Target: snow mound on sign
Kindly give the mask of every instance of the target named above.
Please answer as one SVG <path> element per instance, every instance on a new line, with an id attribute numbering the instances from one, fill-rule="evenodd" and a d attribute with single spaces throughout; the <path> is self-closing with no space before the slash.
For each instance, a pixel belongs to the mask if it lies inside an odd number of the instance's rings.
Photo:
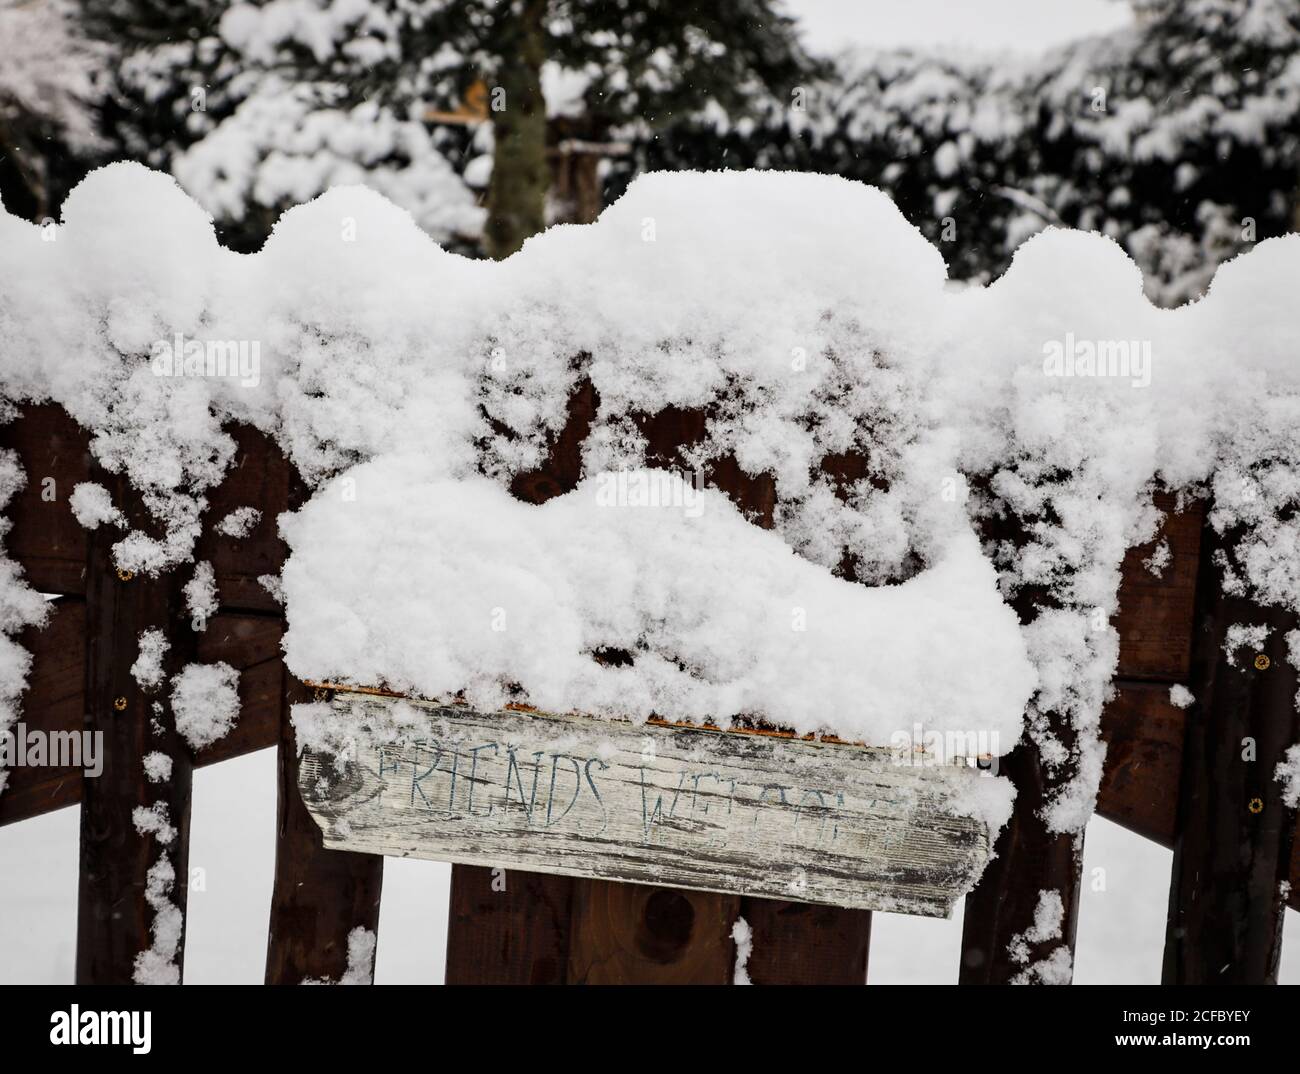
<path id="1" fill-rule="evenodd" d="M 288 616 L 287 659 L 294 673 L 305 678 L 375 684 L 439 699 L 463 690 L 473 705 L 492 708 L 511 700 L 510 685 L 543 710 L 705 721 L 747 713 L 805 732 L 824 731 L 885 746 L 901 728 L 988 736 L 994 753 L 1009 751 L 1020 735 L 1021 715 L 1037 681 L 1017 621 L 997 591 L 997 575 L 969 531 L 955 534 L 934 566 L 901 585 L 864 588 L 795 555 L 779 536 L 751 525 L 723 494 L 692 487 L 675 475 L 649 471 L 598 475 L 540 507 L 521 503 L 487 478 L 451 481 L 433 476 L 417 457 L 392 457 L 359 466 L 323 489 L 302 511 L 281 521 L 293 552 L 283 575 Z M 595 655 L 615 650 L 631 657 L 630 665 L 604 666 Z M 657 505 L 640 502 L 627 490 L 656 488 Z"/>

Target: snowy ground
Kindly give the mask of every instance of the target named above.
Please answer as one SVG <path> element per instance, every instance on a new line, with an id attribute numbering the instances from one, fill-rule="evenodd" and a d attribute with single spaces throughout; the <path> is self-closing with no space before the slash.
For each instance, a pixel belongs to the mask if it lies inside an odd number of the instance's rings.
<path id="1" fill-rule="evenodd" d="M 191 888 L 184 977 L 191 983 L 257 983 L 263 974 L 274 855 L 275 751 L 267 750 L 194 774 L 191 869 L 202 870 L 203 889 Z M 1171 853 L 1097 817 L 1088 827 L 1075 983 L 1158 983 Z M 0 983 L 71 983 L 75 953 L 78 813 L 74 807 L 0 829 L 0 952 Z M 376 966 L 378 983 L 437 983 L 442 981 L 450 868 L 440 863 L 387 858 Z M 873 922 L 870 979 L 872 983 L 950 983 L 956 978 L 961 932 L 960 908 L 951 922 L 877 913 Z M 1288 910 L 1281 977 L 1285 983 L 1300 983 L 1300 915 Z"/>

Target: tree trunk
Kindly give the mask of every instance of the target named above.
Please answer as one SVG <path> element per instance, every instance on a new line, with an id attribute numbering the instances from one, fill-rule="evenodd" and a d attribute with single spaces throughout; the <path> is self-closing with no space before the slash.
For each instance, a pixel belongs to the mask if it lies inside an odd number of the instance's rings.
<path id="1" fill-rule="evenodd" d="M 493 171 L 488 194 L 488 218 L 485 230 L 485 247 L 490 257 L 501 260 L 518 250 L 527 238 L 545 227 L 544 208 L 549 175 L 545 152 L 546 134 L 546 109 L 541 87 L 541 68 L 545 58 L 544 19 L 547 0 L 522 0 L 518 14 L 506 28 L 499 54 L 504 61 L 496 84 L 490 90 L 489 105 L 495 143 Z"/>

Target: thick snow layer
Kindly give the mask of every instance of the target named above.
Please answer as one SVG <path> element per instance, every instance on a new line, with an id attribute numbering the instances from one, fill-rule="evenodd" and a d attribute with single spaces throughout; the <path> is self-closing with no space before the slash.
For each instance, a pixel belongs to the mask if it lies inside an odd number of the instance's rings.
<path id="1" fill-rule="evenodd" d="M 1056 830 L 1078 830 L 1090 812 L 1103 758 L 1098 723 L 1119 652 L 1113 621 L 1124 551 L 1161 537 L 1155 487 L 1211 497 L 1211 522 L 1234 541 L 1222 560 L 1230 588 L 1265 604 L 1300 607 L 1300 369 L 1295 360 L 1300 236 L 1266 241 L 1221 268 L 1204 301 L 1169 312 L 1149 305 L 1135 263 L 1110 239 L 1051 228 L 1022 245 L 1006 275 L 988 287 L 949 290 L 942 258 L 879 191 L 832 177 L 778 172 L 642 176 L 595 226 L 552 228 L 504 263 L 471 262 L 440 250 L 404 212 L 370 190 L 339 187 L 285 214 L 260 254 L 240 257 L 219 247 L 209 217 L 167 177 L 124 163 L 94 173 L 67 198 L 60 227 L 41 229 L 0 213 L 0 370 L 9 400 L 55 399 L 92 432 L 92 451 L 108 471 L 126 474 L 159 524 L 159 536 L 129 531 L 114 548 L 119 567 L 156 573 L 192 559 L 209 490 L 224 477 L 236 450 L 223 425 L 248 422 L 277 437 L 316 495 L 284 528 L 294 548 L 284 579 L 293 671 L 497 699 L 519 685 L 538 706 L 643 714 L 656 707 L 724 719 L 745 710 L 853 736 L 906 728 L 918 711 L 940 725 L 999 731 L 1009 749 L 1024 719 L 1057 785 L 1045 817 Z M 651 464 L 639 418 L 673 407 L 708 411 L 707 429 L 680 460 L 698 475 L 723 456 L 775 481 L 775 532 L 760 534 L 708 494 L 703 512 L 592 505 L 591 481 Z M 581 459 L 588 486 L 538 509 L 509 501 L 502 487 L 543 461 L 576 386 L 587 380 L 600 400 Z M 4 632 L 17 630 L 31 603 L 13 571 Z M 993 574 L 1004 598 L 1031 597 L 1015 646 L 1008 611 L 993 598 Z M 867 459 L 861 478 L 839 482 L 827 473 L 845 453 Z M 628 649 L 632 667 L 601 667 L 590 654 L 598 646 Z M 16 649 L 0 682 L 15 697 L 26 665 Z M 1015 525 L 975 556 L 971 528 L 998 533 L 997 518 Z M 846 562 L 868 589 L 832 578 Z M 221 373 L 217 353 L 241 360 Z"/>
<path id="2" fill-rule="evenodd" d="M 309 679 L 377 683 L 438 699 L 463 690 L 472 703 L 493 708 L 509 700 L 504 685 L 521 686 L 531 703 L 546 710 L 697 720 L 753 713 L 802 731 L 827 731 L 881 745 L 914 722 L 936 732 L 987 731 L 1001 754 L 1019 739 L 1021 714 L 1036 681 L 1015 616 L 998 595 L 996 573 L 969 532 L 956 537 L 934 567 L 897 586 L 863 587 L 796 556 L 778 535 L 752 526 L 722 493 L 695 490 L 670 477 L 680 500 L 689 488 L 694 506 L 658 507 L 615 502 L 616 481 L 598 477 L 540 507 L 521 503 L 489 479 L 454 481 L 433 477 L 417 458 L 395 456 L 351 469 L 281 526 L 294 552 L 283 576 L 289 622 L 285 653 L 294 673 Z M 591 654 L 612 648 L 632 653 L 632 667 L 601 666 Z M 340 495 L 344 481 L 355 483 L 357 500 Z M 625 474 L 629 485 L 653 472 Z"/>

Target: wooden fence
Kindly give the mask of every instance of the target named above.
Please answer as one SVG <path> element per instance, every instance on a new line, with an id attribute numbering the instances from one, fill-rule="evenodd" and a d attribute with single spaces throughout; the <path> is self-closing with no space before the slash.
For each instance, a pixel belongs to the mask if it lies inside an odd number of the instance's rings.
<path id="1" fill-rule="evenodd" d="M 238 540 L 207 526 L 196 553 L 215 567 L 220 609 L 201 633 L 187 622 L 177 570 L 158 578 L 120 575 L 109 562 L 114 531 L 82 529 L 67 504 L 77 482 L 100 481 L 137 527 L 152 528 L 136 493 L 92 460 L 86 433 L 56 405 L 30 406 L 0 431 L 0 444 L 17 452 L 29 482 L 10 506 L 7 548 L 35 589 L 58 596 L 47 624 L 18 638 L 34 659 L 20 717 L 31 730 L 103 732 L 105 769 L 93 780 L 74 768 L 14 768 L 0 800 L 0 825 L 81 803 L 77 978 L 80 983 L 130 982 L 135 955 L 151 945 L 146 876 L 158 846 L 133 826 L 132 811 L 165 797 L 177 835 L 170 849 L 179 883 L 172 899 L 184 910 L 191 771 L 272 745 L 279 747 L 278 822 L 266 981 L 281 984 L 343 975 L 349 931 L 378 926 L 383 858 L 326 849 L 299 796 L 289 707 L 312 693 L 288 674 L 281 659 L 282 610 L 257 579 L 279 571 L 286 552 L 276 533 L 276 515 L 299 504 L 304 488 L 275 442 L 252 428 L 233 428 L 238 456 L 224 483 L 209 496 L 208 522 L 246 505 L 263 512 L 255 529 Z M 1297 734 L 1295 672 L 1285 660 L 1284 635 L 1295 619 L 1221 592 L 1211 561 L 1216 540 L 1198 507 L 1178 513 L 1163 499 L 1172 564 L 1159 579 L 1141 565 L 1150 547 L 1128 553 L 1117 624 L 1122 639 L 1116 694 L 1102 721 L 1108 749 L 1099 813 L 1175 851 L 1163 972 L 1166 983 L 1275 981 L 1281 945 L 1283 881 L 1290 879 L 1290 905 L 1300 910 L 1300 856 L 1295 847 L 1295 811 L 1285 808 L 1273 769 Z M 868 974 L 870 912 L 512 871 L 505 892 L 494 891 L 487 868 L 456 866 L 453 870 L 446 971 L 448 983 L 724 983 L 733 971 L 732 922 L 742 914 L 755 931 L 749 971 L 755 983 L 864 983 Z M 952 967 L 960 983 L 1005 983 L 1025 968 L 1007 952 L 1013 937 L 1030 927 L 1040 890 L 1057 890 L 1065 904 L 1065 939 L 1073 949 L 1082 848 L 1071 836 L 1051 834 L 1038 815 L 1049 780 L 1033 744 L 1021 744 L 1002 764 L 1019 789 L 1015 816 L 997 841 L 997 857 L 967 900 L 960 967 Z M 191 661 L 225 661 L 240 671 L 241 716 L 229 736 L 194 754 L 170 728 L 150 738 L 150 703 L 129 672 L 145 628 L 161 629 L 169 637 L 168 673 Z M 569 420 L 542 468 L 514 480 L 514 495 L 538 503 L 574 487 L 597 399 L 587 384 L 570 401 Z M 704 437 L 707 414 L 670 408 L 642 421 L 653 464 L 685 468 L 681 451 Z M 760 525 L 772 525 L 775 486 L 724 457 L 705 475 Z M 1265 618 L 1275 627 L 1258 659 L 1229 664 L 1222 644 L 1228 625 Z M 160 747 L 176 759 L 170 783 L 146 785 L 143 755 Z M 866 475 L 863 459 L 846 456 L 824 460 L 826 474 L 844 486 Z M 1198 700 L 1184 711 L 1169 703 L 1169 686 L 1186 684 Z M 1040 958 L 1060 940 L 1029 949 Z"/>

